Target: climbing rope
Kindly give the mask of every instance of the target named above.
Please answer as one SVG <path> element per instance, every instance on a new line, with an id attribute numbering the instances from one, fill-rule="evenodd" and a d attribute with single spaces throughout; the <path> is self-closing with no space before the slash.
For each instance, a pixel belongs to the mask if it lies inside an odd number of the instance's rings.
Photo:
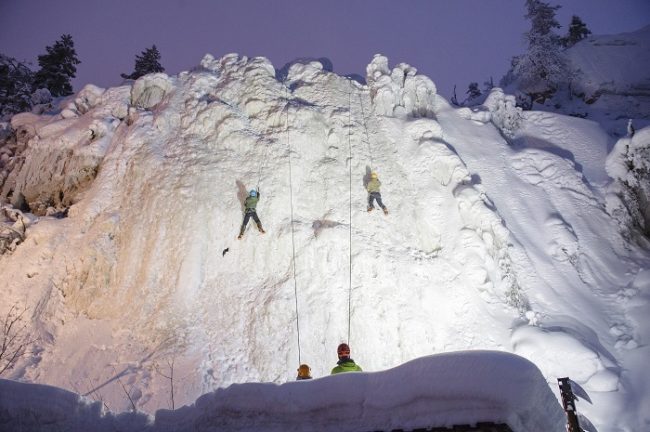
<path id="1" fill-rule="evenodd" d="M 260 162 L 260 166 L 258 172 L 258 179 L 256 185 L 256 190 L 259 191 L 259 186 L 261 181 L 262 171 L 264 167 L 267 156 L 268 151 L 268 147 L 270 147 L 270 144 L 267 144 L 267 147 L 265 148 L 264 155 Z"/>
<path id="2" fill-rule="evenodd" d="M 370 161 L 371 168 L 374 164 L 372 156 L 372 152 L 370 142 L 365 115 L 361 93 L 360 91 L 359 93 L 359 101 L 361 110 L 362 120 L 365 132 L 367 146 L 368 148 L 368 154 Z"/>
<path id="3" fill-rule="evenodd" d="M 294 223 L 293 194 L 291 155 L 292 151 L 290 136 L 289 119 L 290 103 L 289 88 L 285 85 L 287 93 L 286 112 L 286 129 L 287 137 L 289 177 L 290 201 L 291 233 L 292 249 L 292 269 L 294 284 L 294 292 L 296 319 L 296 327 L 298 354 L 298 363 L 301 364 L 301 355 L 300 332 L 297 283 L 296 270 L 295 232 Z M 352 215 L 353 211 L 352 206 L 352 146 L 351 142 L 352 126 L 352 94 L 353 88 L 352 83 L 350 80 L 350 89 L 348 93 L 348 122 L 349 172 L 349 218 L 350 222 L 349 231 L 349 275 L 348 298 L 348 323 L 347 342 L 350 343 L 351 335 L 352 277 Z M 369 136 L 366 123 L 361 94 L 359 94 L 359 99 L 368 152 L 371 164 L 373 164 Z"/>
<path id="4" fill-rule="evenodd" d="M 298 364 L 301 364 L 300 330 L 299 321 L 298 298 L 296 271 L 295 263 L 296 259 L 295 246 L 294 221 L 292 183 L 292 176 L 291 153 L 292 151 L 290 139 L 289 120 L 289 112 L 290 108 L 289 97 L 289 89 L 285 86 L 287 90 L 287 102 L 286 109 L 287 107 L 286 120 L 287 144 L 289 152 L 288 156 L 289 174 L 290 198 L 291 235 L 292 245 L 292 265 L 294 285 L 294 295 L 295 301 L 296 321 L 298 354 Z"/>
<path id="5" fill-rule="evenodd" d="M 350 344 L 351 324 L 351 309 L 352 287 L 352 158 L 351 135 L 352 124 L 351 109 L 352 92 L 353 88 L 350 80 L 349 103 L 348 135 L 349 151 L 349 211 L 349 275 L 348 310 L 348 332 L 347 343 Z"/>
<path id="6" fill-rule="evenodd" d="M 272 142 L 271 143 L 271 139 L 266 145 L 262 159 L 261 158 L 258 173 L 258 178 L 255 189 L 259 191 L 259 187 L 261 180 L 263 169 L 265 168 L 269 149 Z M 273 118 L 276 120 L 280 119 L 282 113 L 288 104 L 288 98 L 283 108 L 277 112 Z M 273 121 L 267 125 L 263 133 L 263 136 L 267 136 L 271 128 L 276 123 Z"/>

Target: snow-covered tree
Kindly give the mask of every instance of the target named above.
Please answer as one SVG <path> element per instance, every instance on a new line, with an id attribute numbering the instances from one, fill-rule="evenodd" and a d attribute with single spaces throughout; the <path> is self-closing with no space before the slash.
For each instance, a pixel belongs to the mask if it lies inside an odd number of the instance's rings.
<path id="1" fill-rule="evenodd" d="M 491 121 L 501 132 L 506 138 L 510 138 L 514 137 L 515 133 L 519 129 L 522 118 L 522 109 L 518 107 L 514 96 L 505 94 L 501 88 L 495 87 L 490 92 L 483 105 L 491 114 Z"/>
<path id="2" fill-rule="evenodd" d="M 31 107 L 31 97 L 32 91 L 33 73 L 25 64 L 20 62 L 13 58 L 0 54 L 0 118 L 24 111 Z"/>
<path id="3" fill-rule="evenodd" d="M 620 139 L 607 157 L 606 168 L 608 175 L 615 180 L 608 188 L 607 201 L 607 209 L 619 222 L 625 234 L 631 235 L 636 229 L 650 238 L 650 128 L 645 128 L 634 135 Z"/>
<path id="4" fill-rule="evenodd" d="M 492 76 L 491 78 L 490 76 L 489 80 L 484 81 L 483 85 L 484 85 L 483 89 L 484 87 L 483 93 L 488 93 L 495 87 Z"/>
<path id="5" fill-rule="evenodd" d="M 529 45 L 526 53 L 513 59 L 513 74 L 520 90 L 530 95 L 533 100 L 542 101 L 553 94 L 565 79 L 567 68 L 565 60 L 560 50 L 560 38 L 553 32 L 553 28 L 560 28 L 559 24 L 555 18 L 556 11 L 561 6 L 551 6 L 547 3 L 540 0 L 526 0 L 527 12 L 525 16 L 531 23 L 531 30 L 524 34 Z"/>
<path id="6" fill-rule="evenodd" d="M 66 96 L 73 93 L 70 79 L 76 77 L 76 65 L 81 63 L 77 57 L 72 36 L 68 34 L 64 34 L 54 45 L 46 47 L 47 54 L 39 55 L 38 60 L 40 70 L 35 74 L 33 88 L 35 90 L 41 88 L 47 88 L 53 96 Z"/>
<path id="7" fill-rule="evenodd" d="M 568 34 L 564 37 L 560 39 L 563 46 L 568 48 L 574 45 L 591 34 L 591 31 L 587 28 L 586 24 L 582 21 L 580 17 L 574 15 L 569 26 Z"/>
<path id="8" fill-rule="evenodd" d="M 132 79 L 134 80 L 151 73 L 157 73 L 164 72 L 164 68 L 160 63 L 161 56 L 155 44 L 151 48 L 147 48 L 141 54 L 136 56 L 134 72 L 127 74 L 122 73 L 121 77 L 125 79 Z"/>
<path id="9" fill-rule="evenodd" d="M 453 94 L 451 99 L 451 103 L 457 106 L 473 106 L 482 104 L 490 91 L 494 86 L 491 76 L 489 80 L 484 81 L 484 90 L 480 89 L 478 82 L 470 82 L 467 91 L 464 93 L 467 95 L 464 100 L 459 102 L 457 98 L 456 91 L 456 86 L 454 86 Z"/>

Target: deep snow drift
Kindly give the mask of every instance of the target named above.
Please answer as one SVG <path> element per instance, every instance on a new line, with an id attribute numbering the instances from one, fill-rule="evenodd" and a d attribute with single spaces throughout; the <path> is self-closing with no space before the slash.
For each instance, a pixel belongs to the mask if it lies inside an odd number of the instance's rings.
<path id="1" fill-rule="evenodd" d="M 0 381 L 0 415 L 0 426 L 28 429 L 37 425 L 48 425 L 48 430 L 139 431 L 185 431 L 208 430 L 247 431 L 343 431 L 411 429 L 452 426 L 456 424 L 506 423 L 515 431 L 564 431 L 565 414 L 534 364 L 512 354 L 474 351 L 445 354 L 414 360 L 397 368 L 381 372 L 344 374 L 308 381 L 291 382 L 280 385 L 269 383 L 239 384 L 204 395 L 192 405 L 175 411 L 159 410 L 154 417 L 133 413 L 116 415 L 104 412 L 101 402 L 89 403 L 75 394 L 52 387 L 22 384 L 11 381 Z M 7 412 L 13 421 L 5 424 Z"/>
<path id="2" fill-rule="evenodd" d="M 536 363 L 556 394 L 556 377 L 569 376 L 582 386 L 594 403 L 577 407 L 602 431 L 641 430 L 648 425 L 650 384 L 643 361 L 647 358 L 649 273 L 647 252 L 626 241 L 604 206 L 605 156 L 612 143 L 596 122 L 548 113 L 516 111 L 510 98 L 496 89 L 482 110 L 455 109 L 439 96 L 432 81 L 403 63 L 390 70 L 386 57 L 377 56 L 369 66 L 366 86 L 324 70 L 319 62 L 293 65 L 282 83 L 267 59 L 229 55 L 217 60 L 207 55 L 196 69 L 175 76 L 147 75 L 131 85 L 104 90 L 89 85 L 53 115 L 15 115 L 11 124 L 28 147 L 4 182 L 2 193 L 17 207 L 25 203 L 41 217 L 27 228 L 24 242 L 0 258 L 2 312 L 16 301 L 29 307 L 33 331 L 40 336 L 37 351 L 14 369 L 10 377 L 63 387 L 99 400 L 118 413 L 131 407 L 125 391 L 141 411 L 170 407 L 168 376 L 174 366 L 175 407 L 193 402 L 199 395 L 233 383 L 293 381 L 299 358 L 310 365 L 315 376 L 327 375 L 334 364 L 336 344 L 349 338 L 354 357 L 368 371 L 381 371 L 417 357 L 458 350 L 487 349 L 515 352 Z M 259 185 L 261 196 L 258 212 L 268 234 L 262 235 L 250 226 L 242 240 L 236 240 L 246 191 Z M 367 213 L 364 184 L 371 170 L 377 170 L 390 214 Z"/>
<path id="3" fill-rule="evenodd" d="M 564 51 L 568 65 L 573 72 L 568 84 L 542 105 L 535 104 L 534 109 L 555 112 L 586 118 L 598 122 L 600 127 L 610 135 L 623 138 L 626 134 L 626 125 L 629 119 L 634 119 L 634 126 L 639 129 L 650 125 L 650 25 L 636 31 L 612 35 L 591 35 Z"/>

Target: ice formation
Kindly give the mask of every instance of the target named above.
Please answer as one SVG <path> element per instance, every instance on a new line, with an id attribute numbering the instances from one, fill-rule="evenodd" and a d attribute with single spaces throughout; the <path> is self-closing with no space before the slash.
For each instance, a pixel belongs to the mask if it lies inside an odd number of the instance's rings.
<path id="1" fill-rule="evenodd" d="M 336 344 L 349 338 L 355 357 L 367 371 L 381 371 L 422 356 L 459 350 L 488 349 L 520 353 L 538 366 L 553 389 L 557 375 L 570 375 L 591 394 L 595 406 L 580 406 L 601 431 L 616 431 L 612 419 L 631 429 L 647 421 L 640 406 L 627 403 L 627 395 L 647 392 L 648 382 L 638 361 L 646 352 L 647 326 L 636 303 L 650 288 L 643 271 L 648 258 L 622 237 L 603 203 L 604 159 L 607 143 L 597 123 L 546 113 L 517 111 L 504 94 L 495 89 L 481 113 L 455 109 L 436 93 L 435 84 L 404 63 L 390 69 L 386 57 L 376 56 L 368 67 L 367 86 L 337 75 L 315 61 L 292 64 L 281 82 L 269 60 L 229 54 L 217 60 L 208 54 L 195 69 L 172 76 L 157 73 L 111 90 L 88 86 L 53 113 L 16 115 L 11 122 L 16 134 L 0 194 L 16 209 L 39 216 L 25 229 L 24 240 L 0 257 L 2 303 L 0 313 L 16 301 L 31 309 L 30 329 L 40 336 L 36 352 L 13 369 L 11 377 L 63 387 L 101 400 L 116 412 L 131 406 L 116 378 L 125 384 L 137 408 L 150 413 L 168 404 L 168 384 L 160 369 L 175 365 L 177 406 L 193 402 L 200 395 L 234 383 L 292 381 L 299 358 L 309 363 L 315 376 L 327 375 L 333 364 Z M 268 234 L 249 229 L 242 240 L 236 240 L 246 191 L 257 187 L 262 192 L 258 212 Z M 378 173 L 389 215 L 366 212 L 364 183 L 372 170 Z"/>

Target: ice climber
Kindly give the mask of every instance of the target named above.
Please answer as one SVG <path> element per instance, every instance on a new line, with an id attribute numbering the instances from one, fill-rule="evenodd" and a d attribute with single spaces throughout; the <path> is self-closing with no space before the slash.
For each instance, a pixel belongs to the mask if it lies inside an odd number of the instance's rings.
<path id="1" fill-rule="evenodd" d="M 265 233 L 265 232 L 259 219 L 256 212 L 256 206 L 258 202 L 260 195 L 259 190 L 250 190 L 249 195 L 244 202 L 245 212 L 243 222 L 241 227 L 240 232 L 237 238 L 240 239 L 243 237 L 246 227 L 251 217 L 252 217 L 256 224 L 258 229 L 261 233 Z"/>
<path id="2" fill-rule="evenodd" d="M 299 380 L 305 380 L 312 379 L 311 372 L 310 374 L 311 368 L 306 364 L 301 364 L 297 370 L 298 374 L 296 379 Z"/>
<path id="3" fill-rule="evenodd" d="M 371 178 L 366 187 L 368 194 L 368 212 L 374 210 L 373 200 L 376 200 L 378 205 L 382 208 L 384 214 L 388 214 L 388 210 L 382 201 L 380 191 L 381 182 L 379 180 L 376 172 L 372 172 L 370 176 Z"/>
<path id="4" fill-rule="evenodd" d="M 335 374 L 339 373 L 346 372 L 362 371 L 362 368 L 354 362 L 354 360 L 350 358 L 350 349 L 349 345 L 345 343 L 341 343 L 337 349 L 337 354 L 339 359 L 337 363 L 337 366 L 332 369 L 331 374 Z"/>

